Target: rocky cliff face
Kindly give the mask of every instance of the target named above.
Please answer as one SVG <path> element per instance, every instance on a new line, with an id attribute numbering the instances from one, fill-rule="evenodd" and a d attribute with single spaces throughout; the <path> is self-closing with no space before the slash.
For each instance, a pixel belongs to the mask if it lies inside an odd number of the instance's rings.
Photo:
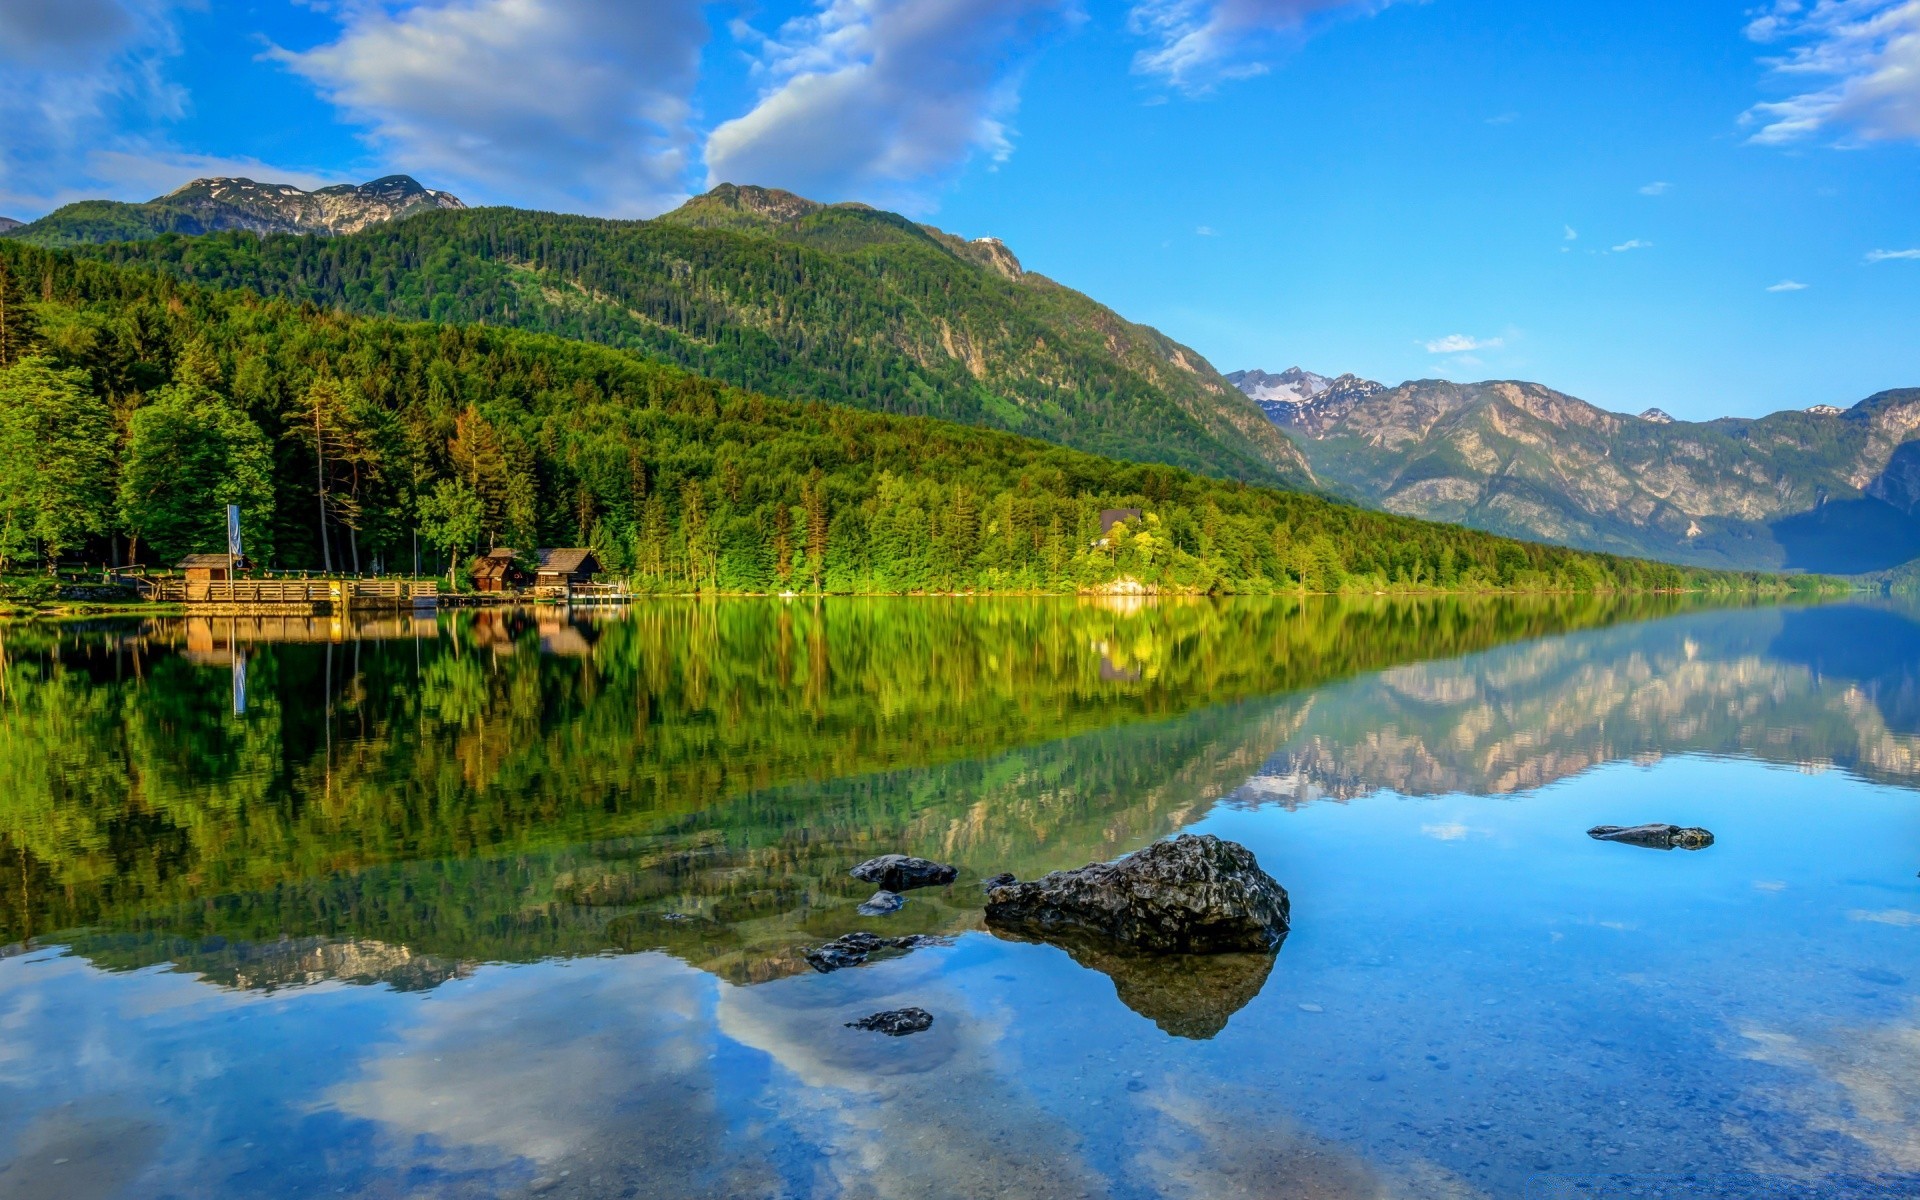
<path id="1" fill-rule="evenodd" d="M 1396 512 L 1592 549 L 1722 567 L 1850 573 L 1886 569 L 1920 555 L 1920 388 L 1881 393 L 1846 410 L 1823 406 L 1751 420 L 1678 421 L 1656 408 L 1636 416 L 1613 413 L 1538 384 L 1507 380 L 1466 384 L 1421 379 L 1392 387 L 1331 384 L 1306 402 L 1269 410 L 1306 451 L 1317 477 L 1330 486 Z"/>
<path id="2" fill-rule="evenodd" d="M 309 192 L 293 186 L 229 177 L 198 179 L 166 195 L 137 205 L 110 201 L 86 201 L 68 205 L 39 220 L 10 229 L 0 224 L 0 233 L 49 246 L 140 240 L 168 233 L 194 235 L 236 230 L 260 234 L 304 234 L 343 235 L 429 211 L 464 208 L 462 201 L 448 193 L 425 188 L 408 175 L 392 175 L 360 185 L 338 185 Z"/>
<path id="3" fill-rule="evenodd" d="M 22 226 L 25 223 L 12 218 L 4 217 L 0 217 L 0 233 L 4 233 Z"/>

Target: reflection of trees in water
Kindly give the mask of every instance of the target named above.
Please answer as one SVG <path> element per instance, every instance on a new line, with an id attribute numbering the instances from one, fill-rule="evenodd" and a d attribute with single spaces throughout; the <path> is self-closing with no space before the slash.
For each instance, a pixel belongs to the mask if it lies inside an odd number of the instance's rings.
<path id="1" fill-rule="evenodd" d="M 1852 605 L 1806 611 L 1724 613 L 1595 632 L 1498 649 L 1458 661 L 1399 667 L 1282 704 L 1294 727 L 1281 750 L 1236 793 L 1240 800 L 1296 806 L 1322 798 L 1345 800 L 1386 788 L 1405 794 L 1508 794 L 1536 788 L 1603 763 L 1689 753 L 1738 755 L 1782 764 L 1839 766 L 1875 780 L 1909 786 L 1920 778 L 1920 741 L 1911 732 L 1913 698 L 1920 675 L 1920 625 L 1894 611 Z"/>
<path id="2" fill-rule="evenodd" d="M 779 970 L 802 941 L 847 929 L 845 866 L 872 851 L 911 849 L 990 870 L 1038 871 L 1103 858 L 1169 831 L 1253 769 L 1282 736 L 1269 711 L 1229 703 L 1423 658 L 1671 610 L 1682 600 L 1568 599 L 1177 603 L 1127 610 L 1044 600 L 661 603 L 559 629 L 552 613 L 454 612 L 429 640 L 412 620 L 377 629 L 305 629 L 295 641 L 253 643 L 249 713 L 233 717 L 225 671 L 194 664 L 184 623 L 30 633 L 10 640 L 0 768 L 15 783 L 0 796 L 0 940 L 79 926 L 179 939 L 360 938 L 446 959 L 512 957 L 658 942 L 735 979 Z M 920 893 L 896 922 L 903 930 L 959 928 L 971 922 L 976 898 Z M 175 940 L 138 953 L 108 938 L 99 953 L 118 961 L 196 958 Z M 638 916 L 672 911 L 691 918 L 655 935 Z M 1111 679 L 1116 647 L 1138 679 Z"/>

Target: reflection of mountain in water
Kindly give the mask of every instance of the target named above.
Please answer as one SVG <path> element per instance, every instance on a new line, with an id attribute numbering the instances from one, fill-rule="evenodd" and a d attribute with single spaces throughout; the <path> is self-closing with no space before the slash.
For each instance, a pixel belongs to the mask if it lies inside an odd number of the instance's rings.
<path id="1" fill-rule="evenodd" d="M 1683 617 L 1507 647 L 1454 661 L 1405 665 L 1282 703 L 1290 729 L 1279 752 L 1233 794 L 1238 801 L 1293 806 L 1323 798 L 1346 800 L 1384 789 L 1412 795 L 1451 793 L 1506 794 L 1536 788 L 1606 762 L 1688 753 L 1736 755 L 1785 764 L 1840 767 L 1879 781 L 1915 787 L 1920 772 L 1920 623 L 1901 609 L 1852 604 L 1797 611 L 1766 610 Z"/>
<path id="2" fill-rule="evenodd" d="M 1786 761 L 1852 758 L 1898 775 L 1904 742 L 1875 728 L 1869 695 L 1768 653 L 1792 615 L 1746 610 L 1617 627 L 1679 601 L 1154 604 L 1131 612 L 1070 604 L 662 605 L 565 631 L 535 617 L 489 612 L 327 645 L 249 644 L 252 700 L 245 718 L 231 715 L 224 670 L 196 665 L 176 629 L 71 639 L 12 656 L 0 762 L 27 785 L 0 796 L 1 935 L 88 927 L 63 939 L 105 966 L 171 963 L 241 987 L 274 987 L 333 977 L 427 987 L 475 962 L 657 948 L 738 983 L 802 972 L 805 947 L 872 923 L 852 911 L 871 890 L 844 873 L 871 854 L 903 850 L 959 864 L 955 886 L 916 891 L 884 931 L 946 933 L 978 927 L 980 878 L 1005 869 L 1026 877 L 1120 854 L 1199 819 L 1216 797 L 1296 800 L 1376 789 L 1517 791 L 1615 757 L 1749 746 Z M 1119 987 L 1156 1021 L 1209 1025 L 1159 1002 L 1160 984 Z M 1481 651 L 1457 662 L 1411 661 Z"/>

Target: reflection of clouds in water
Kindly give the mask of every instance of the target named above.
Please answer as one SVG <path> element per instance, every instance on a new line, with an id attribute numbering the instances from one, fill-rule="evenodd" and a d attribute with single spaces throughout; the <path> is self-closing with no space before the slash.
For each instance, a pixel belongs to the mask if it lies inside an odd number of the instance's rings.
<path id="1" fill-rule="evenodd" d="M 1467 837 L 1472 831 L 1467 825 L 1457 822 L 1435 824 L 1422 824 L 1421 831 L 1424 836 L 1443 841 L 1455 841 Z"/>
<path id="2" fill-rule="evenodd" d="M 1920 926 L 1920 912 L 1899 909 L 1873 910 L 1854 909 L 1848 912 L 1849 919 L 1860 922 L 1869 922 L 1904 927 Z"/>
<path id="3" fill-rule="evenodd" d="M 712 979 L 658 954 L 557 966 L 491 971 L 469 983 L 444 986 L 411 1011 L 412 1023 L 398 1033 L 398 1048 L 366 1060 L 361 1076 L 333 1090 L 327 1107 L 380 1123 L 389 1137 L 383 1151 L 396 1169 L 418 1162 L 425 1137 L 467 1168 L 520 1164 L 541 1168 L 565 1166 L 585 1182 L 599 1174 L 646 1180 L 656 1189 L 688 1195 L 778 1191 L 766 1176 L 764 1149 L 728 1126 L 716 1089 L 710 1021 L 706 1010 Z"/>
<path id="4" fill-rule="evenodd" d="M 1741 1031 L 1749 1043 L 1746 1058 L 1791 1070 L 1797 1078 L 1781 1087 L 1768 1089 L 1770 1102 L 1800 1114 L 1810 1130 L 1844 1136 L 1867 1148 L 1875 1156 L 1872 1171 L 1920 1172 L 1920 1006 L 1916 1006 L 1909 1020 L 1835 1030 L 1817 1038 L 1796 1037 L 1784 1032 L 1751 1027 Z M 1805 1073 L 1817 1075 L 1829 1087 L 1812 1089 L 1803 1084 Z"/>
<path id="5" fill-rule="evenodd" d="M 719 1029 L 730 1038 L 767 1053 L 803 1086 L 780 1086 L 776 1101 L 798 1133 L 828 1155 L 840 1194 L 859 1198 L 953 1197 L 1044 1197 L 1105 1195 L 1110 1186 L 1082 1155 L 1080 1133 L 1047 1112 L 1023 1086 L 1004 1045 L 1008 1012 L 976 1012 L 963 991 L 938 973 L 939 954 L 923 952 L 910 958 L 820 978 L 805 977 L 745 988 L 722 987 L 716 1016 Z M 868 1013 L 913 1004 L 935 1014 L 935 1025 L 924 1034 L 895 1038 L 843 1028 L 843 1022 Z"/>

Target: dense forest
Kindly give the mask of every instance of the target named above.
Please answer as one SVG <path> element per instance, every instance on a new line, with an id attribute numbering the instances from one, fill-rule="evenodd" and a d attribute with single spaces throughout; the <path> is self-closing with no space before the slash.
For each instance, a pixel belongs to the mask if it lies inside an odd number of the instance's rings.
<path id="1" fill-rule="evenodd" d="M 1086 589 L 1126 577 L 1165 590 L 1577 589 L 1735 587 L 1759 581 L 1510 540 L 1156 465 L 1114 461 L 983 428 L 749 393 L 614 349 L 513 330 L 362 318 L 0 241 L 0 565 L 73 557 L 168 564 L 185 552 L 223 547 L 223 505 L 241 506 L 251 558 L 270 567 L 364 571 L 453 562 L 493 546 L 592 545 L 610 568 L 649 590 L 875 592 Z M 1143 515 L 1102 533 L 1101 510 L 1139 507 Z"/>
<path id="2" fill-rule="evenodd" d="M 1258 483 L 1306 483 L 1311 476 L 1298 449 L 1196 352 L 1065 287 L 1025 271 L 998 243 L 970 242 L 857 204 L 822 206 L 782 192 L 725 186 L 653 221 L 616 221 L 501 208 L 429 213 L 337 238 L 228 234 L 76 248 L 75 253 L 162 270 L 209 286 L 242 289 L 366 315 L 513 327 L 633 349 L 751 391 L 1000 428 L 1112 457 L 1158 462 Z"/>

